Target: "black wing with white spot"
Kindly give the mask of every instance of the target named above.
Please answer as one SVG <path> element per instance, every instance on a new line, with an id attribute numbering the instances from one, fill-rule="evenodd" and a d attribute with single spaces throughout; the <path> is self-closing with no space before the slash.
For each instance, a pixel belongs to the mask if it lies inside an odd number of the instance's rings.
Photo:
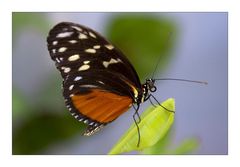
<path id="1" fill-rule="evenodd" d="M 98 33 L 91 29 L 81 25 L 67 22 L 63 22 L 58 24 L 50 31 L 48 39 L 48 49 L 50 53 L 51 57 L 56 63 L 57 68 L 59 69 L 63 77 L 64 77 L 69 73 L 76 71 L 86 71 L 90 69 L 90 67 L 92 71 L 93 69 L 100 70 L 98 69 L 112 71 L 120 74 L 127 78 L 133 85 L 140 88 L 141 86 L 137 73 L 128 60 L 119 49 L 116 48 L 103 37 Z"/>
<path id="2" fill-rule="evenodd" d="M 141 85 L 137 74 L 135 70 L 123 53 L 110 43 L 98 33 L 91 29 L 78 24 L 66 22 L 62 22 L 53 27 L 50 31 L 47 39 L 49 52 L 52 59 L 55 63 L 63 78 L 63 93 L 67 107 L 75 118 L 90 125 L 85 135 L 92 134 L 103 126 L 117 118 L 122 113 L 126 111 L 133 103 L 134 99 L 138 97 L 141 90 Z"/>

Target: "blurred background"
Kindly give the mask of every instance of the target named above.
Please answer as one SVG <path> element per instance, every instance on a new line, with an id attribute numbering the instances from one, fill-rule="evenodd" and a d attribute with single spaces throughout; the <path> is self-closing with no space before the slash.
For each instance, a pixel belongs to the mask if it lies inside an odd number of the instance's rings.
<path id="1" fill-rule="evenodd" d="M 75 22 L 90 27 L 100 33 L 121 49 L 131 61 L 143 82 L 152 75 L 158 59 L 160 61 L 154 78 L 181 78 L 208 81 L 209 85 L 203 85 L 171 81 L 158 81 L 157 86 L 158 90 L 153 95 L 161 102 L 171 97 L 175 98 L 176 106 L 175 122 L 170 131 L 151 154 L 228 154 L 228 19 L 228 13 L 12 13 L 13 51 L 13 85 L 12 89 L 13 109 L 12 117 L 13 129 L 13 154 L 107 154 L 118 140 L 133 122 L 132 116 L 135 110 L 130 110 L 121 116 L 98 133 L 90 137 L 82 136 L 85 125 L 77 121 L 70 115 L 65 106 L 61 90 L 61 77 L 48 53 L 46 40 L 49 30 L 56 24 L 62 21 Z M 140 112 L 151 104 L 146 101 L 141 107 Z M 143 151 L 127 154 L 149 154 Z"/>

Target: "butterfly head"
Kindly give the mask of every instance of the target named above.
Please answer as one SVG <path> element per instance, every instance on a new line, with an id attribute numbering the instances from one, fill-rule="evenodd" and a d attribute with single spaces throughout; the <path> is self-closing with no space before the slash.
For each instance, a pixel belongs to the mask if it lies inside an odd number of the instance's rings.
<path id="1" fill-rule="evenodd" d="M 142 86 L 142 93 L 143 91 L 142 95 L 141 102 L 143 102 L 147 100 L 150 94 L 148 93 L 155 92 L 157 89 L 155 85 L 155 79 L 146 79 L 146 81 Z"/>
<path id="2" fill-rule="evenodd" d="M 151 92 L 155 92 L 157 88 L 156 88 L 155 84 L 155 80 L 153 79 L 146 79 L 146 83 L 145 84 L 147 89 Z"/>

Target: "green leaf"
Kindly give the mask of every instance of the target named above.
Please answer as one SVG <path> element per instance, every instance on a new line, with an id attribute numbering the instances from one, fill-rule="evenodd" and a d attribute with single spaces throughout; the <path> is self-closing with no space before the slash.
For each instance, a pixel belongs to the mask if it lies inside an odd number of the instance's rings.
<path id="1" fill-rule="evenodd" d="M 155 67 L 157 61 L 159 60 L 158 70 L 163 70 L 168 64 L 170 57 L 174 54 L 169 54 L 173 48 L 174 43 L 177 35 L 176 32 L 175 24 L 169 20 L 159 16 L 137 13 L 139 14 L 125 14 L 114 16 L 107 27 L 107 35 L 112 43 L 116 45 L 126 55 L 130 61 L 134 66 L 139 75 L 142 80 L 152 73 Z"/>
<path id="2" fill-rule="evenodd" d="M 140 137 L 140 143 L 139 147 L 137 146 L 138 140 L 138 132 L 135 124 L 131 125 L 130 129 L 126 132 L 112 149 L 109 153 L 110 154 L 121 154 L 121 153 L 145 149 L 154 145 L 161 139 L 165 136 L 166 133 L 174 122 L 174 113 L 166 110 L 162 107 L 163 106 L 166 108 L 170 110 L 175 111 L 175 105 L 174 98 L 173 100 L 172 98 L 165 101 L 160 105 L 163 105 L 161 106 L 155 107 L 152 106 L 147 109 L 141 116 L 141 121 L 138 125 L 140 130 L 141 139 Z"/>
<path id="3" fill-rule="evenodd" d="M 145 149 L 140 153 L 142 154 L 149 155 L 153 155 L 168 154 L 169 146 L 173 145 L 172 144 L 171 141 L 172 143 L 172 137 L 173 127 L 171 127 L 165 135 L 165 136 L 154 145 L 151 147 L 149 147 Z"/>

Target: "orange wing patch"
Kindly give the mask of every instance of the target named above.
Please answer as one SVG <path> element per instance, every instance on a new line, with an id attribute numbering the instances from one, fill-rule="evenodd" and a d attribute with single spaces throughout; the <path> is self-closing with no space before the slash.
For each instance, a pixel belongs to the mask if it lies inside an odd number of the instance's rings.
<path id="1" fill-rule="evenodd" d="M 112 93 L 98 89 L 92 89 L 90 93 L 82 95 L 76 95 L 71 97 L 72 102 L 76 109 L 82 114 L 88 117 L 101 123 L 107 123 L 112 121 L 122 114 L 127 111 L 132 103 L 132 99 L 126 96 L 122 96 Z"/>

